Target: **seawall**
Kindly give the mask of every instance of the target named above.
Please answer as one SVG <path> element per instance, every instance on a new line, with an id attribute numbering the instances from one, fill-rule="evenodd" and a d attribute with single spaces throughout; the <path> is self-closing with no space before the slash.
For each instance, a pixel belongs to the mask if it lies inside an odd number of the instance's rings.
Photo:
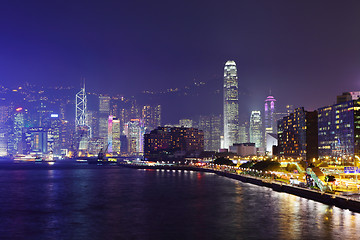
<path id="1" fill-rule="evenodd" d="M 152 169 L 185 170 L 203 172 L 211 172 L 216 174 L 222 176 L 238 180 L 247 183 L 249 183 L 270 188 L 278 192 L 283 192 L 305 198 L 344 209 L 348 209 L 354 212 L 360 213 L 360 201 L 358 201 L 341 196 L 333 194 L 324 193 L 319 191 L 275 182 L 260 178 L 250 176 L 240 175 L 228 172 L 221 171 L 212 169 L 200 168 L 188 166 L 151 166 L 139 165 L 119 164 L 120 166 L 128 168 L 143 169 Z"/>

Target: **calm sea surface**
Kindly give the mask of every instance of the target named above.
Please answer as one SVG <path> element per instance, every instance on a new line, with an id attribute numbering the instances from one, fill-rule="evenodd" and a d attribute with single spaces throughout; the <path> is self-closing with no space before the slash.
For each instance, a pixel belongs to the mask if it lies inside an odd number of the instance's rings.
<path id="1" fill-rule="evenodd" d="M 41 164 L 24 164 L 0 163 L 0 239 L 209 239 L 360 239 L 360 215 L 352 212 L 283 193 L 274 192 L 270 189 L 245 183 L 208 173 L 200 173 L 187 171 L 141 170 L 121 168 L 117 166 L 101 166 L 73 163 L 57 163 L 52 166 Z"/>

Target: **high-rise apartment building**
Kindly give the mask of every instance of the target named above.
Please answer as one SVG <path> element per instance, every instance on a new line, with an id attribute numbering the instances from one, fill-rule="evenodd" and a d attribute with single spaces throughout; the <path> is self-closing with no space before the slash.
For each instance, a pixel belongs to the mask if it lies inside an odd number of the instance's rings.
<path id="1" fill-rule="evenodd" d="M 142 109 L 142 119 L 147 133 L 156 128 L 160 126 L 161 126 L 161 106 L 159 105 L 152 106 L 148 105 L 144 105 Z"/>
<path id="2" fill-rule="evenodd" d="M 228 149 L 232 145 L 238 142 L 239 128 L 239 121 L 238 98 L 238 81 L 236 63 L 233 61 L 227 61 L 224 68 L 224 110 L 223 108 L 224 114 L 224 148 Z"/>
<path id="3" fill-rule="evenodd" d="M 249 130 L 250 142 L 255 144 L 256 147 L 261 147 L 263 146 L 262 135 L 263 137 L 262 130 L 262 123 L 261 112 L 259 111 L 253 111 L 251 112 L 250 121 L 250 126 Z"/>

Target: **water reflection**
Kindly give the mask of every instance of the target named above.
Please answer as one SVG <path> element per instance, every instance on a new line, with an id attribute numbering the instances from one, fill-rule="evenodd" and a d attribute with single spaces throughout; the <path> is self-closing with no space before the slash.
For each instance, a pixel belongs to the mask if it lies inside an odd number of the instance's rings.
<path id="1" fill-rule="evenodd" d="M 0 200 L 0 219 L 3 224 L 0 230 L 0 235 L 6 238 L 28 236 L 34 239 L 170 239 L 269 239 L 356 239 L 359 234 L 360 218 L 358 214 L 287 194 L 273 191 L 268 188 L 256 186 L 212 174 L 187 171 L 175 171 L 159 170 L 149 171 L 99 166 L 70 167 L 62 169 L 29 169 L 20 171 L 15 169 L 0 172 L 0 188 L 2 196 Z"/>

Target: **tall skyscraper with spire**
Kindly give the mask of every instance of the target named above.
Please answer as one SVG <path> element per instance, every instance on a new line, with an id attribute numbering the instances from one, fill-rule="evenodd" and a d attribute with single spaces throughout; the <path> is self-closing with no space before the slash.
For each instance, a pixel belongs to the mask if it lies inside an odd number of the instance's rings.
<path id="1" fill-rule="evenodd" d="M 76 109 L 75 124 L 75 128 L 77 141 L 79 144 L 78 149 L 81 150 L 85 150 L 88 148 L 88 144 L 89 140 L 92 136 L 91 135 L 91 128 L 87 123 L 87 97 L 85 89 L 85 80 L 83 86 L 81 89 L 76 95 Z"/>
<path id="2" fill-rule="evenodd" d="M 226 62 L 224 69 L 224 115 L 223 113 L 224 119 L 224 145 L 223 147 L 227 149 L 234 144 L 238 142 L 239 124 L 238 96 L 238 81 L 236 63 L 230 60 Z"/>
<path id="3" fill-rule="evenodd" d="M 265 102 L 264 111 L 264 143 L 265 151 L 269 153 L 273 153 L 272 152 L 273 139 L 275 137 L 270 135 L 272 134 L 277 134 L 277 127 L 276 110 L 275 105 L 276 99 L 271 95 L 271 91 L 270 90 L 270 95 L 266 98 Z"/>
<path id="4" fill-rule="evenodd" d="M 275 105 L 276 99 L 271 94 L 266 98 L 265 103 L 265 117 L 264 121 L 265 129 L 265 134 L 268 133 L 276 133 L 277 131 L 277 127 L 275 115 Z"/>

